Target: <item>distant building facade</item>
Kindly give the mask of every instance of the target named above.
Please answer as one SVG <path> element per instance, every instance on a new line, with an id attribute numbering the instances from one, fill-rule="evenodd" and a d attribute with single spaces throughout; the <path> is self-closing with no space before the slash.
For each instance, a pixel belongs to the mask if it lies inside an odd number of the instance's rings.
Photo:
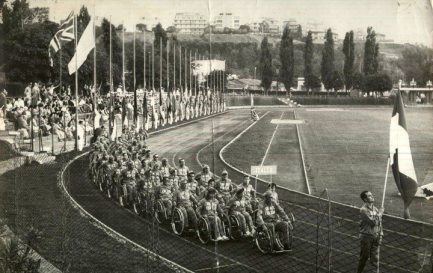
<path id="1" fill-rule="evenodd" d="M 226 28 L 233 29 L 239 29 L 240 25 L 240 17 L 236 16 L 231 13 L 219 13 L 215 18 L 214 23 L 215 29 L 218 30 L 222 30 Z"/>
<path id="2" fill-rule="evenodd" d="M 281 34 L 283 29 L 281 24 L 280 21 L 270 17 L 262 17 L 258 20 L 253 22 L 249 24 L 248 24 L 252 32 L 260 33 L 275 34 Z"/>
<path id="3" fill-rule="evenodd" d="M 287 25 L 289 29 L 292 32 L 296 32 L 300 26 L 300 24 L 294 19 L 290 19 L 286 21 L 283 21 L 282 25 L 282 29 L 284 29 Z"/>
<path id="4" fill-rule="evenodd" d="M 179 33 L 186 34 L 202 34 L 207 26 L 208 25 L 208 21 L 206 19 L 202 14 L 198 13 L 176 13 L 174 23 L 174 25 Z"/>

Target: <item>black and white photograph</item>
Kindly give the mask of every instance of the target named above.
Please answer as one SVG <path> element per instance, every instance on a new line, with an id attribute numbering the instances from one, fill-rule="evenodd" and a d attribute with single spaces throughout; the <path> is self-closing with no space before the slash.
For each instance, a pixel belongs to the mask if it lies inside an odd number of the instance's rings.
<path id="1" fill-rule="evenodd" d="M 0 273 L 278 273 L 433 273 L 433 0 L 4 0 L 0 0 Z"/>

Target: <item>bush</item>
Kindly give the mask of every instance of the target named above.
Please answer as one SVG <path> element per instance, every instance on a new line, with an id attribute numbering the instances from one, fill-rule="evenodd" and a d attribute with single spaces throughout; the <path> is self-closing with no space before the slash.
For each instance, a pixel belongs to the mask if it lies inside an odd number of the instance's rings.
<path id="1" fill-rule="evenodd" d="M 304 105 L 392 105 L 394 102 L 394 98 L 385 98 L 363 97 L 350 97 L 320 96 L 316 96 L 312 97 L 307 96 L 303 97 L 296 97 L 292 98 L 299 104 Z"/>
<path id="2" fill-rule="evenodd" d="M 251 104 L 250 97 L 251 96 L 225 96 L 226 105 L 229 106 L 248 106 Z M 286 105 L 276 97 L 264 96 L 254 96 L 254 104 L 255 106 L 274 105 Z"/>

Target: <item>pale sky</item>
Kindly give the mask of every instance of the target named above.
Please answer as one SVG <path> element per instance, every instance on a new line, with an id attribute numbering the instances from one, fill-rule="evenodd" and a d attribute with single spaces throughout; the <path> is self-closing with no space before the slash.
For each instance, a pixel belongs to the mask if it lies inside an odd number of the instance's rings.
<path id="1" fill-rule="evenodd" d="M 40 6 L 50 6 L 50 19 L 58 22 L 61 19 L 65 19 L 71 10 L 78 10 L 82 5 L 86 5 L 91 15 L 96 11 L 96 16 L 112 18 L 113 23 L 117 25 L 124 22 L 126 29 L 131 30 L 134 22 L 139 22 L 141 18 L 158 18 L 163 27 L 172 26 L 176 12 L 198 12 L 212 20 L 214 16 L 221 12 L 230 12 L 241 17 L 241 24 L 246 24 L 260 17 L 272 17 L 281 21 L 294 19 L 303 25 L 311 21 L 321 23 L 326 27 L 330 27 L 339 34 L 341 39 L 346 31 L 358 29 L 366 30 L 367 26 L 372 26 L 377 32 L 385 34 L 387 38 L 400 42 L 419 43 L 433 47 L 433 0 L 29 0 L 31 7 Z"/>

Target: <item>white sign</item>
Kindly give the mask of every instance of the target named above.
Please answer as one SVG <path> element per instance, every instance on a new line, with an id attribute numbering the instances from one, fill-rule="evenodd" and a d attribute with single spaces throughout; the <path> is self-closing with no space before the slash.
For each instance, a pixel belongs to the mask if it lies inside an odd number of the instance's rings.
<path id="1" fill-rule="evenodd" d="M 303 120 L 297 120 L 281 119 L 272 119 L 271 122 L 273 124 L 303 124 L 306 122 Z"/>
<path id="2" fill-rule="evenodd" d="M 277 166 L 275 165 L 269 165 L 267 166 L 251 166 L 251 175 L 276 175 L 277 173 Z"/>

